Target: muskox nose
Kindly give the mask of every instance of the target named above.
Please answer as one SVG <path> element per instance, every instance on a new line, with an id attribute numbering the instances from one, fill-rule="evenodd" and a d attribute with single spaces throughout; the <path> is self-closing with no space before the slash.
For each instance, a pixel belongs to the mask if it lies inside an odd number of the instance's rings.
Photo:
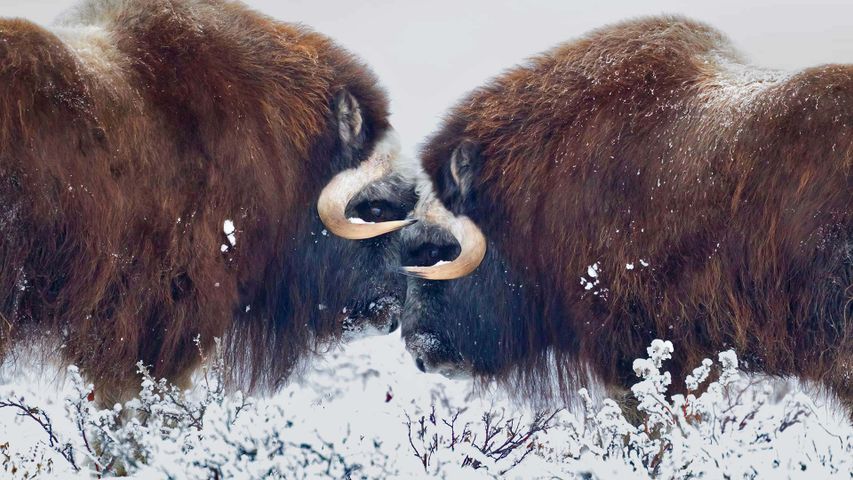
<path id="1" fill-rule="evenodd" d="M 461 252 L 460 245 L 450 232 L 443 228 L 427 222 L 420 222 L 405 229 L 402 234 L 402 243 L 401 262 L 403 266 L 431 266 L 441 262 L 446 262 L 455 259 Z"/>
<path id="2" fill-rule="evenodd" d="M 415 361 L 417 369 L 424 373 L 426 373 L 426 368 L 425 363 L 421 357 L 417 357 Z"/>
<path id="3" fill-rule="evenodd" d="M 403 335 L 407 349 L 414 359 L 416 368 L 425 373 L 437 373 L 449 378 L 462 378 L 470 375 L 469 369 L 458 350 L 452 346 L 445 336 L 437 333 L 425 332 L 408 332 Z"/>

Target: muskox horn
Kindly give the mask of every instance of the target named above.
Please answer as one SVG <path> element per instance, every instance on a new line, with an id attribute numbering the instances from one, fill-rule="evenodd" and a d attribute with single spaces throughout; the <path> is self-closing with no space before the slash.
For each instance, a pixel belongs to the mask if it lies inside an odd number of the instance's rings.
<path id="1" fill-rule="evenodd" d="M 481 264 L 486 252 L 486 240 L 482 233 L 472 220 L 466 216 L 453 217 L 448 227 L 451 232 L 460 244 L 461 250 L 459 256 L 450 262 L 441 262 L 432 266 L 407 266 L 402 268 L 403 272 L 407 275 L 429 280 L 450 280 L 466 276 L 475 270 Z"/>
<path id="2" fill-rule="evenodd" d="M 390 172 L 395 155 L 399 153 L 399 144 L 393 132 L 389 132 L 375 147 L 371 156 L 357 167 L 340 172 L 325 186 L 320 195 L 317 206 L 320 219 L 329 231 L 338 236 L 346 239 L 357 240 L 373 238 L 402 228 L 417 221 L 410 219 L 371 223 L 356 219 L 347 219 L 345 212 L 349 201 L 367 185 Z"/>

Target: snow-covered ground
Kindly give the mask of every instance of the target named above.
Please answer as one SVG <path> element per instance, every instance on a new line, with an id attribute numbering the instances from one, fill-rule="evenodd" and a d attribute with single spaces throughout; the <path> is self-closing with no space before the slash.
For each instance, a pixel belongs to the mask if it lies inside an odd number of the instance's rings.
<path id="1" fill-rule="evenodd" d="M 576 410 L 535 412 L 508 401 L 502 393 L 491 390 L 475 396 L 469 383 L 418 373 L 397 334 L 359 340 L 310 361 L 296 382 L 270 398 L 249 399 L 217 389 L 215 368 L 197 380 L 197 389 L 185 400 L 150 381 L 135 409 L 149 413 L 144 427 L 135 420 L 115 424 L 113 411 L 97 412 L 86 398 L 90 388 L 69 375 L 59 382 L 55 369 L 8 371 L 0 379 L 0 403 L 22 399 L 27 411 L 12 407 L 0 408 L 0 477 L 17 468 L 16 479 L 43 468 L 41 478 L 87 478 L 101 471 L 114 473 L 126 470 L 136 478 L 449 478 L 696 478 L 850 478 L 853 467 L 853 426 L 820 395 L 807 396 L 792 382 L 769 382 L 756 379 L 729 379 L 736 367 L 736 358 L 727 352 L 699 367 L 687 381 L 700 385 L 713 368 L 723 375 L 700 398 L 664 395 L 670 376 L 664 372 L 672 343 L 656 341 L 649 349 L 649 358 L 634 362 L 639 376 L 634 391 L 640 400 L 645 422 L 638 428 L 626 423 L 613 402 L 580 394 L 586 401 Z M 50 448 L 50 437 L 29 414 L 52 422 L 55 448 Z M 82 424 L 87 431 L 92 455 L 79 431 Z M 167 392 L 165 401 L 152 394 Z"/>

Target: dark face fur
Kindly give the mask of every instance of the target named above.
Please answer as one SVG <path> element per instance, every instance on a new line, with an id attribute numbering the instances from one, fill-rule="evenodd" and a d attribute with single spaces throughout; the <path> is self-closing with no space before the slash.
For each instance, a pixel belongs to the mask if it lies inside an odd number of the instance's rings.
<path id="1" fill-rule="evenodd" d="M 388 334 L 398 327 L 406 287 L 405 278 L 398 274 L 399 264 L 400 232 L 392 232 L 374 238 L 352 241 L 337 237 L 327 230 L 315 212 L 303 230 L 305 233 L 297 243 L 285 271 L 293 272 L 294 278 L 289 283 L 295 291 L 289 298 L 299 308 L 315 309 L 308 317 L 313 331 L 338 331 L 345 341 L 372 334 Z M 371 183 L 351 201 L 347 209 L 347 218 L 359 218 L 367 222 L 405 219 L 415 204 L 414 188 L 398 176 L 388 176 Z"/>
<path id="2" fill-rule="evenodd" d="M 580 369 L 569 369 L 569 362 L 554 362 L 555 358 L 573 347 L 554 344 L 554 338 L 565 338 L 549 332 L 547 324 L 530 320 L 559 315 L 558 307 L 548 302 L 540 284 L 526 282 L 509 267 L 495 242 L 489 242 L 486 255 L 479 267 L 470 275 L 450 281 L 438 281 L 409 277 L 405 304 L 402 315 L 402 336 L 417 367 L 423 372 L 438 373 L 451 378 L 472 377 L 482 383 L 496 381 L 525 397 L 538 400 L 561 394 L 554 386 L 583 373 Z M 445 229 L 426 220 L 402 230 L 402 264 L 423 266 L 453 259 L 459 252 L 458 245 Z M 542 382 L 537 372 L 552 367 L 558 384 Z"/>
<path id="3" fill-rule="evenodd" d="M 350 241 L 333 235 L 322 222 L 316 208 L 310 206 L 311 215 L 304 227 L 284 270 L 294 275 L 287 283 L 296 286 L 289 299 L 289 305 L 315 310 L 307 316 L 313 331 L 324 332 L 331 330 L 347 340 L 366 335 L 390 333 L 397 328 L 405 294 L 405 279 L 398 274 L 399 264 L 400 234 L 395 231 L 362 240 Z M 339 172 L 349 169 L 361 169 L 371 156 L 391 143 L 390 161 L 396 160 L 398 149 L 389 128 L 381 132 L 362 117 L 357 99 L 345 92 L 336 100 L 337 146 L 332 164 Z M 407 219 L 417 200 L 413 184 L 394 172 L 389 165 L 383 165 L 387 170 L 373 175 L 377 178 L 360 187 L 348 201 L 344 211 L 345 217 L 369 223 L 376 223 Z"/>
<path id="4" fill-rule="evenodd" d="M 532 396 L 549 398 L 554 393 L 549 382 L 541 382 L 534 373 L 555 359 L 551 355 L 570 350 L 566 345 L 555 345 L 554 339 L 574 337 L 554 335 L 545 323 L 531 320 L 559 316 L 558 307 L 543 294 L 543 287 L 537 282 L 529 282 L 511 268 L 503 255 L 500 239 L 489 239 L 483 261 L 470 275 L 448 281 L 432 280 L 410 277 L 402 320 L 403 339 L 420 371 L 438 373 L 449 377 L 472 376 L 481 381 L 496 380 Z M 421 222 L 402 230 L 402 266 L 427 266 L 452 260 L 460 254 L 459 242 L 449 233 L 447 222 L 450 215 L 465 215 L 477 221 L 480 217 L 473 189 L 481 160 L 478 146 L 464 140 L 451 152 L 445 170 L 437 177 L 435 198 L 423 198 L 416 208 L 415 215 Z M 558 367 L 556 374 L 560 381 L 579 372 Z"/>
<path id="5" fill-rule="evenodd" d="M 520 316 L 525 315 L 524 295 L 528 286 L 516 282 L 494 249 L 490 248 L 480 268 L 470 275 L 453 281 L 434 281 L 410 277 L 403 315 L 403 338 L 418 368 L 425 372 L 439 373 L 451 377 L 471 375 L 479 376 L 496 374 L 513 363 L 513 358 L 507 357 L 507 352 L 515 351 L 514 339 L 527 337 L 517 330 L 525 328 Z M 458 255 L 458 248 L 444 229 L 430 224 L 417 224 L 404 230 L 402 236 L 404 251 L 403 264 L 425 266 Z"/>
<path id="6" fill-rule="evenodd" d="M 523 316 L 528 315 L 527 291 L 535 286 L 525 285 L 511 273 L 494 244 L 490 244 L 481 266 L 468 276 L 451 281 L 429 280 L 413 277 L 409 279 L 403 318 L 403 337 L 420 371 L 440 373 L 450 377 L 469 375 L 491 376 L 518 362 L 522 350 L 513 339 L 525 338 Z M 402 231 L 402 266 L 428 266 L 453 260 L 460 255 L 460 244 L 443 224 L 449 213 L 436 199 L 426 198 L 418 205 L 416 214 L 422 221 Z M 471 205 L 470 186 L 478 155 L 477 146 L 464 142 L 453 153 L 448 171 L 438 182 L 443 194 L 439 198 L 456 213 L 462 213 L 467 205 Z"/>

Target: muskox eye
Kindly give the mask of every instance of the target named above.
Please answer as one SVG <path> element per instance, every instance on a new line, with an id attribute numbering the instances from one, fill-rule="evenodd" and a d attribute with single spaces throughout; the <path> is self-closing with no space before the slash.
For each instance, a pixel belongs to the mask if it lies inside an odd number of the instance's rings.
<path id="1" fill-rule="evenodd" d="M 355 207 L 355 214 L 364 221 L 371 222 L 380 222 L 394 220 L 401 220 L 405 218 L 406 212 L 400 207 L 395 208 L 392 204 L 385 200 L 368 200 L 362 202 Z"/>

